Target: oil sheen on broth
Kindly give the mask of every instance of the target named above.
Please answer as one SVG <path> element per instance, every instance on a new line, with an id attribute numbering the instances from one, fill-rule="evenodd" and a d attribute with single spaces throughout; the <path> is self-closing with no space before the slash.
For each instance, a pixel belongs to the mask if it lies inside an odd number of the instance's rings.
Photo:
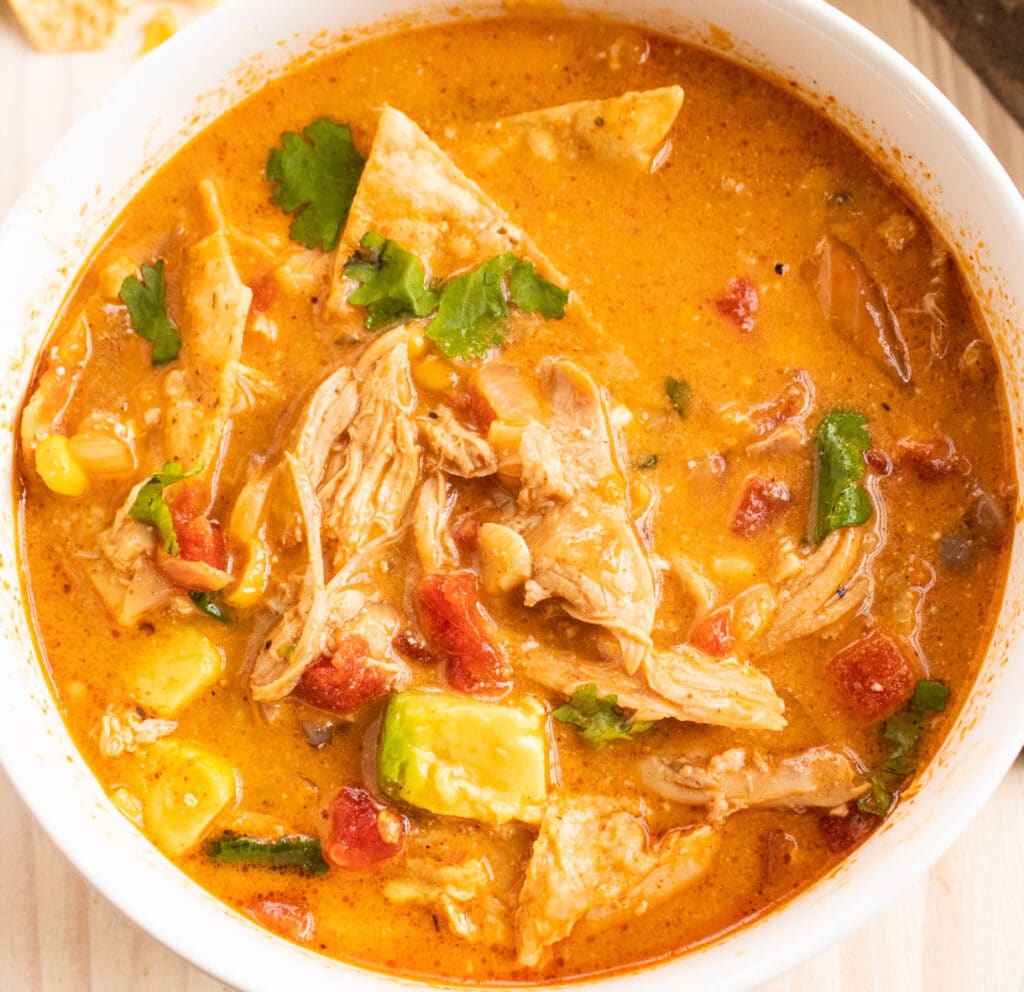
<path id="1" fill-rule="evenodd" d="M 949 252 L 903 193 L 828 122 L 763 78 L 666 38 L 600 19 L 502 17 L 391 33 L 354 44 L 273 81 L 191 141 L 141 190 L 82 273 L 41 359 L 21 423 L 24 565 L 42 652 L 74 739 L 114 802 L 199 884 L 270 929 L 330 956 L 402 974 L 475 983 L 548 980 L 605 972 L 671 956 L 751 919 L 813 880 L 871 833 L 913 781 L 968 691 L 988 638 L 1004 575 L 1006 510 L 1014 487 L 998 366 Z M 549 115 L 538 111 L 578 101 L 608 101 Z"/>

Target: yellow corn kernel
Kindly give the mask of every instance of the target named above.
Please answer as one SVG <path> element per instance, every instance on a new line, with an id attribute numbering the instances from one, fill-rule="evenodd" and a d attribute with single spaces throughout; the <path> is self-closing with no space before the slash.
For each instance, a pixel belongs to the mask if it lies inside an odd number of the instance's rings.
<path id="1" fill-rule="evenodd" d="M 126 256 L 119 256 L 104 267 L 99 274 L 99 288 L 102 295 L 109 300 L 118 300 L 120 292 L 124 279 L 136 273 L 137 267 L 135 262 Z"/>
<path id="2" fill-rule="evenodd" d="M 137 467 L 134 453 L 130 445 L 122 439 L 107 433 L 90 431 L 76 434 L 69 439 L 69 446 L 72 457 L 89 477 L 104 478 L 126 478 L 133 475 Z"/>
<path id="3" fill-rule="evenodd" d="M 635 515 L 640 516 L 649 508 L 652 497 L 652 491 L 650 485 L 646 480 L 638 478 L 633 478 L 630 483 L 630 493 L 632 510 Z"/>
<path id="4" fill-rule="evenodd" d="M 598 481 L 597 492 L 600 497 L 607 502 L 612 503 L 616 503 L 621 502 L 625 495 L 624 481 L 621 475 L 617 473 L 610 473 Z"/>
<path id="5" fill-rule="evenodd" d="M 36 469 L 43 481 L 50 490 L 61 495 L 76 497 L 82 495 L 88 487 L 88 479 L 85 473 L 72 454 L 68 439 L 62 435 L 52 434 L 40 441 L 35 452 Z"/>
<path id="6" fill-rule="evenodd" d="M 249 547 L 249 556 L 244 570 L 237 584 L 224 598 L 229 604 L 241 608 L 246 608 L 256 604 L 266 589 L 271 568 L 271 553 L 265 541 L 258 537 L 251 540 Z"/>
<path id="7" fill-rule="evenodd" d="M 145 54 L 156 48 L 175 34 L 178 29 L 178 23 L 177 16 L 173 10 L 167 7 L 159 9 L 156 13 L 147 23 L 144 28 L 144 39 L 139 54 Z"/>
<path id="8" fill-rule="evenodd" d="M 459 382 L 458 372 L 454 367 L 438 355 L 429 355 L 412 368 L 412 376 L 415 383 L 422 388 L 430 391 L 441 392 L 449 388 L 457 386 Z"/>
<path id="9" fill-rule="evenodd" d="M 409 335 L 407 339 L 407 348 L 409 360 L 414 362 L 425 357 L 431 346 L 429 342 L 421 330 L 414 330 Z"/>
<path id="10" fill-rule="evenodd" d="M 130 687 L 136 700 L 161 718 L 173 718 L 201 693 L 211 686 L 223 673 L 224 659 L 222 651 L 208 638 L 193 627 L 181 627 L 167 635 L 155 635 L 147 645 L 134 671 L 134 682 Z"/>
<path id="11" fill-rule="evenodd" d="M 148 786 L 142 800 L 142 811 L 146 832 L 161 850 L 171 856 L 180 856 L 198 843 L 216 817 L 237 798 L 238 786 L 235 769 L 221 757 L 189 742 L 166 739 L 151 744 L 144 761 Z"/>

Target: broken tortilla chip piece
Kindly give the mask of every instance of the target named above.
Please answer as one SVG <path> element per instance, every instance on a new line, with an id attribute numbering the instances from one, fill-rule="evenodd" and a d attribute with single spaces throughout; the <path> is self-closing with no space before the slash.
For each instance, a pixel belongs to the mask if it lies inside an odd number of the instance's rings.
<path id="1" fill-rule="evenodd" d="M 445 153 L 407 116 L 394 108 L 385 106 L 337 249 L 327 311 L 336 315 L 344 312 L 346 298 L 355 286 L 343 275 L 343 267 L 369 230 L 401 244 L 421 260 L 430 278 L 447 277 L 465 272 L 506 251 L 533 262 L 541 276 L 564 286 L 565 280 L 528 237 L 489 196 L 457 168 Z"/>
<path id="2" fill-rule="evenodd" d="M 45 52 L 60 52 L 99 49 L 108 44 L 121 17 L 132 8 L 134 0 L 10 0 L 11 7 L 35 48 Z"/>
<path id="3" fill-rule="evenodd" d="M 615 98 L 577 102 L 528 112 L 500 119 L 478 131 L 474 147 L 465 147 L 464 153 L 482 166 L 488 166 L 503 154 L 528 152 L 546 161 L 587 157 L 630 163 L 641 169 L 649 168 L 667 136 L 683 103 L 684 91 L 679 85 L 674 85 L 657 89 L 627 93 Z"/>

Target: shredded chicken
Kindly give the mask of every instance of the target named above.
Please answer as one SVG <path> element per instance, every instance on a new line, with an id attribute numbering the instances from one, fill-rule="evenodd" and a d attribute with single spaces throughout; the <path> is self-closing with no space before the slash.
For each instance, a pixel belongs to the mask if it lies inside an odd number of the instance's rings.
<path id="1" fill-rule="evenodd" d="M 458 554 L 448 528 L 448 522 L 453 502 L 445 476 L 439 472 L 427 477 L 422 484 L 413 511 L 413 539 L 419 561 L 424 574 L 429 574 L 452 570 L 457 567 Z"/>
<path id="2" fill-rule="evenodd" d="M 433 457 L 439 469 L 451 475 L 463 478 L 474 478 L 492 475 L 497 471 L 498 463 L 497 455 L 486 439 L 463 425 L 447 407 L 441 405 L 429 415 L 418 420 L 426 447 Z"/>
<path id="3" fill-rule="evenodd" d="M 758 751 L 749 752 L 742 748 L 733 748 L 713 757 L 704 765 L 683 757 L 671 758 L 649 755 L 640 761 L 643 782 L 660 796 L 682 804 L 707 806 L 712 820 L 718 820 L 745 808 L 775 808 L 802 809 L 810 807 L 833 808 L 860 797 L 869 787 L 854 762 L 845 755 L 823 746 L 788 756 L 767 756 Z"/>
<path id="4" fill-rule="evenodd" d="M 720 838 L 712 827 L 672 831 L 652 842 L 646 822 L 620 801 L 599 796 L 561 797 L 548 804 L 527 870 L 515 918 L 520 963 L 530 967 L 538 964 L 546 948 L 567 937 L 579 921 L 640 914 L 698 880 L 710 867 L 720 845 Z"/>
<path id="5" fill-rule="evenodd" d="M 177 722 L 165 719 L 143 718 L 133 710 L 128 710 L 119 716 L 112 708 L 108 708 L 101 719 L 98 731 L 98 743 L 101 754 L 108 758 L 115 758 L 127 753 L 134 753 L 140 746 L 144 746 L 172 733 L 177 729 Z"/>

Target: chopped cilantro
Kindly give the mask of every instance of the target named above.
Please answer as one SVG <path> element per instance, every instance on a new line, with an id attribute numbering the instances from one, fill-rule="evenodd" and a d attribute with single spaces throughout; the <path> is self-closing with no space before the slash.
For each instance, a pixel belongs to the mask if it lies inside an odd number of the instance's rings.
<path id="1" fill-rule="evenodd" d="M 369 308 L 365 323 L 367 329 L 376 330 L 407 317 L 424 317 L 438 307 L 438 294 L 427 288 L 423 266 L 418 258 L 399 244 L 374 232 L 367 232 L 360 242 L 361 250 L 346 263 L 343 270 L 346 277 L 362 284 L 347 297 L 349 303 Z"/>
<path id="2" fill-rule="evenodd" d="M 671 404 L 681 419 L 685 418 L 688 414 L 692 393 L 689 383 L 685 380 L 666 377 L 664 385 L 665 392 Z"/>
<path id="3" fill-rule="evenodd" d="M 273 183 L 272 200 L 287 213 L 296 215 L 289 231 L 291 238 L 309 248 L 320 247 L 327 252 L 335 248 L 355 194 L 365 161 L 354 145 L 349 127 L 321 117 L 306 127 L 301 135 L 295 132 L 284 132 L 281 137 L 281 147 L 272 150 L 267 160 L 266 177 Z"/>
<path id="4" fill-rule="evenodd" d="M 212 862 L 224 864 L 238 864 L 300 873 L 315 876 L 322 876 L 330 870 L 323 856 L 321 839 L 305 835 L 294 835 L 272 840 L 268 840 L 226 832 L 207 840 L 203 846 L 203 852 Z"/>
<path id="5" fill-rule="evenodd" d="M 511 266 L 509 278 L 509 298 L 524 313 L 540 312 L 542 316 L 548 319 L 562 319 L 569 296 L 568 291 L 538 276 L 532 262 L 516 259 Z"/>
<path id="6" fill-rule="evenodd" d="M 199 611 L 224 624 L 229 624 L 233 622 L 233 618 L 220 604 L 214 594 L 208 592 L 190 591 L 188 596 Z"/>
<path id="7" fill-rule="evenodd" d="M 504 336 L 503 319 L 510 315 L 510 306 L 505 294 L 504 279 L 515 261 L 511 253 L 503 253 L 469 272 L 446 283 L 442 289 L 437 314 L 428 326 L 425 333 L 447 357 L 482 357 L 491 345 L 500 344 Z"/>
<path id="8" fill-rule="evenodd" d="M 951 690 L 940 682 L 921 679 L 917 684 L 913 697 L 905 708 L 887 719 L 881 727 L 880 739 L 891 746 L 890 754 L 865 776 L 871 788 L 858 802 L 858 808 L 863 812 L 885 817 L 895 802 L 895 795 L 903 779 L 914 771 L 917 754 L 922 737 L 932 714 L 943 711 Z"/>
<path id="9" fill-rule="evenodd" d="M 849 411 L 833 410 L 824 417 L 816 432 L 817 470 L 817 502 L 815 520 L 815 541 L 819 542 L 832 531 L 841 527 L 863 524 L 872 516 L 872 506 L 867 490 L 859 483 L 866 471 L 865 453 L 870 446 L 871 440 L 866 428 L 867 420 L 861 414 Z"/>
<path id="10" fill-rule="evenodd" d="M 166 487 L 196 475 L 203 470 L 203 464 L 199 461 L 189 472 L 185 472 L 180 462 L 172 461 L 164 464 L 160 472 L 155 473 L 150 479 L 141 486 L 129 510 L 129 516 L 135 520 L 153 525 L 157 529 L 166 552 L 171 555 L 178 555 L 178 542 L 169 508 L 163 498 L 163 492 Z"/>
<path id="11" fill-rule="evenodd" d="M 591 684 L 576 690 L 569 702 L 554 711 L 551 716 L 560 721 L 576 727 L 588 744 L 596 749 L 618 739 L 630 739 L 635 735 L 649 730 L 653 724 L 645 721 L 631 722 L 625 714 L 616 707 L 617 695 L 598 697 L 597 685 Z"/>
<path id="12" fill-rule="evenodd" d="M 118 295 L 128 309 L 133 330 L 138 336 L 153 344 L 151 359 L 152 365 L 159 365 L 174 360 L 179 354 L 181 341 L 176 329 L 168 316 L 165 298 L 166 290 L 163 272 L 164 262 L 161 258 L 153 265 L 141 265 L 141 281 L 134 275 L 129 275 L 123 281 Z"/>

